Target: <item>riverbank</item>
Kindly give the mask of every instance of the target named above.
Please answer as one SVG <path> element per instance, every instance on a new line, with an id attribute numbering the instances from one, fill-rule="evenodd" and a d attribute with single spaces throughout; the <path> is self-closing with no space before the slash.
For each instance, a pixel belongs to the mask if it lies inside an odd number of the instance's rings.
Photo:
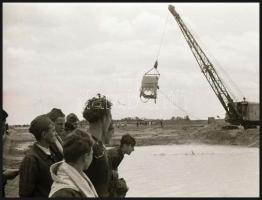
<path id="1" fill-rule="evenodd" d="M 129 134 L 133 136 L 136 140 L 136 146 L 160 145 L 181 144 L 198 144 L 231 145 L 235 145 L 249 147 L 259 147 L 259 128 L 246 130 L 242 129 L 224 130 L 222 127 L 226 124 L 222 123 L 207 124 L 207 121 L 196 122 L 195 120 L 171 124 L 165 124 L 161 127 L 159 124 L 155 124 L 148 126 L 143 125 L 137 126 L 134 124 L 127 124 L 127 126 L 121 127 L 115 126 L 114 134 L 109 145 L 107 146 L 119 146 L 122 135 Z M 10 132 L 3 150 L 3 166 L 14 168 L 16 168 L 23 157 L 25 152 L 28 148 L 35 140 L 33 136 L 28 132 L 28 128 L 12 128 L 8 131 Z"/>
<path id="2" fill-rule="evenodd" d="M 137 142 L 137 146 L 156 145 L 182 144 L 188 144 L 195 143 L 202 144 L 235 145 L 253 147 L 259 147 L 259 128 L 255 129 L 249 129 L 245 130 L 243 129 L 223 130 L 221 124 L 210 124 L 212 125 L 204 124 L 195 125 L 187 124 L 182 124 L 178 125 L 172 125 L 161 127 L 158 126 L 154 127 L 144 127 L 140 128 L 136 127 L 128 127 L 120 128 L 116 129 L 116 133 L 111 142 L 112 147 L 119 144 L 122 135 L 127 133 L 135 137 Z"/>
<path id="3" fill-rule="evenodd" d="M 115 132 L 110 145 L 111 146 L 119 145 L 122 135 L 129 134 L 135 137 L 138 146 L 160 145 L 183 144 L 195 144 L 234 145 L 259 148 L 259 129 L 250 129 L 246 130 L 242 129 L 228 130 L 222 130 L 222 124 L 208 124 L 204 121 L 200 123 L 191 122 L 172 124 L 164 124 L 163 128 L 159 125 L 143 126 L 137 126 L 134 124 L 123 127 L 115 127 Z M 24 156 L 24 154 L 28 148 L 34 141 L 33 136 L 28 131 L 28 129 L 10 129 L 10 134 L 8 137 L 3 154 L 3 164 L 4 168 L 18 168 L 20 163 Z M 19 176 L 7 183 L 6 192 L 7 197 L 18 197 L 18 192 Z"/>

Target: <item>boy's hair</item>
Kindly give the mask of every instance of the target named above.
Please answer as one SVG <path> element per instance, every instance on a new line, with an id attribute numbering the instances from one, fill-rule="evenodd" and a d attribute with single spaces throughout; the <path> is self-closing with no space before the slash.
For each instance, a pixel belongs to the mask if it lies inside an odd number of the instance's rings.
<path id="1" fill-rule="evenodd" d="M 136 141 L 133 137 L 128 134 L 124 134 L 126 135 L 123 135 L 120 142 L 120 146 L 123 146 L 124 144 L 128 145 L 135 146 L 136 142 Z"/>
<path id="2" fill-rule="evenodd" d="M 109 100 L 107 100 L 105 96 L 101 97 L 99 93 L 98 95 L 98 99 L 97 97 L 94 97 L 90 99 L 87 101 L 83 112 L 83 116 L 87 121 L 92 123 L 96 122 L 100 119 L 102 119 L 104 115 L 107 115 L 110 111 L 112 104 Z"/>
<path id="3" fill-rule="evenodd" d="M 38 116 L 34 119 L 33 120 L 30 124 L 29 132 L 33 134 L 38 142 L 39 141 L 41 140 L 41 135 L 43 131 L 48 131 L 49 127 L 50 124 L 54 124 L 53 123 L 46 115 L 41 115 L 39 116 Z"/>
<path id="4" fill-rule="evenodd" d="M 53 108 L 50 112 L 46 114 L 54 123 L 56 121 L 58 117 L 65 117 L 65 115 L 62 111 L 62 110 L 57 108 Z"/>
<path id="5" fill-rule="evenodd" d="M 65 122 L 65 131 L 72 131 L 76 129 L 73 125 L 74 124 L 68 123 L 70 122 Z"/>
<path id="6" fill-rule="evenodd" d="M 64 158 L 66 162 L 76 162 L 79 158 L 81 156 L 85 154 L 86 153 L 90 153 L 90 151 L 94 143 L 93 139 L 92 138 L 89 133 L 86 132 L 79 129 L 75 129 L 75 130 L 66 136 L 63 143 L 63 148 Z"/>
<path id="7" fill-rule="evenodd" d="M 79 120 L 76 114 L 72 113 L 68 114 L 66 118 L 66 122 L 72 123 L 80 121 Z"/>

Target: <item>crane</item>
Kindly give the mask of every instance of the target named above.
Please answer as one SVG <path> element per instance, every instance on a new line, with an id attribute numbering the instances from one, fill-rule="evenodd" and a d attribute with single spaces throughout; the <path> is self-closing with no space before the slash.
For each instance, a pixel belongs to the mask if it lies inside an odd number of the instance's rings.
<path id="1" fill-rule="evenodd" d="M 241 125 L 245 128 L 250 128 L 256 126 L 254 125 L 259 125 L 259 103 L 251 102 L 247 102 L 244 96 L 243 101 L 238 102 L 234 102 L 229 93 L 218 74 L 213 65 L 199 45 L 183 21 L 173 5 L 169 5 L 168 8 L 171 13 L 174 17 L 183 35 L 201 70 L 208 82 L 214 92 L 215 93 L 226 112 L 226 116 L 225 120 L 230 123 L 234 125 Z"/>

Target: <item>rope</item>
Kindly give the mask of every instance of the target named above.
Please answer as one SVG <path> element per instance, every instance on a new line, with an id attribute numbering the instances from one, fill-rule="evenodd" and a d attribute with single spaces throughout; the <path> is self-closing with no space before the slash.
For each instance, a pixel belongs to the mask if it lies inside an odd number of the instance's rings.
<path id="1" fill-rule="evenodd" d="M 157 69 L 153 67 L 154 68 L 152 68 L 148 71 L 144 74 L 146 75 L 160 75 L 160 74 Z M 154 73 L 149 74 L 149 72 L 153 71 L 151 70 L 154 70 L 158 73 L 152 74 Z"/>
<path id="2" fill-rule="evenodd" d="M 167 11 L 167 14 L 165 22 L 164 27 L 161 38 L 159 48 L 157 53 L 156 60 L 158 60 L 160 52 L 161 47 L 162 47 L 164 35 L 165 35 L 167 22 L 168 20 L 169 14 Z"/>
<path id="3" fill-rule="evenodd" d="M 150 72 L 155 69 L 156 72 L 157 70 L 157 74 L 151 74 L 154 75 L 160 75 L 160 74 L 157 69 L 158 64 L 158 60 L 160 53 L 161 47 L 162 49 L 163 40 L 166 30 L 167 21 L 168 21 L 169 14 L 168 12 L 166 18 L 165 22 L 164 27 L 161 38 L 159 48 L 157 54 L 155 63 L 153 68 L 152 68 L 144 74 L 146 75 Z"/>
<path id="4" fill-rule="evenodd" d="M 177 105 L 171 100 L 170 99 L 169 97 L 160 90 L 159 90 L 162 95 L 167 98 L 168 101 L 183 112 L 188 115 L 196 119 L 196 120 L 200 120 L 201 119 L 189 113 L 182 108 Z"/>
<path id="5" fill-rule="evenodd" d="M 169 15 L 168 11 L 167 14 L 165 22 L 164 27 L 161 38 L 159 48 L 157 54 L 155 63 L 153 68 L 152 68 L 144 74 L 147 75 L 160 75 L 160 74 L 157 69 L 158 64 L 158 60 L 160 53 L 161 48 L 163 43 L 163 39 L 166 31 L 166 27 Z M 149 71 L 150 73 L 153 69 L 154 71 L 154 68 L 157 73 L 155 74 L 149 74 Z"/>

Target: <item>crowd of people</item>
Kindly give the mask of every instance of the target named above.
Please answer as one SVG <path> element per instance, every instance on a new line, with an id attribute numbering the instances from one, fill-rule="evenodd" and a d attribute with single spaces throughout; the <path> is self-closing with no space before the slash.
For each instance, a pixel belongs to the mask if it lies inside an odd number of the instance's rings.
<path id="1" fill-rule="evenodd" d="M 72 112 L 66 116 L 61 109 L 54 108 L 48 113 L 37 116 L 30 123 L 29 131 L 35 138 L 35 143 L 30 147 L 17 170 L 4 169 L 2 173 L 3 180 L 2 183 L 2 196 L 5 196 L 4 189 L 8 179 L 14 179 L 19 173 L 19 197 L 48 197 L 52 198 L 61 197 L 125 197 L 128 190 L 129 189 L 124 179 L 119 177 L 118 167 L 126 154 L 130 155 L 134 148 L 136 141 L 133 137 L 127 134 L 122 136 L 119 146 L 109 149 L 105 145 L 109 143 L 114 131 L 114 127 L 112 121 L 111 111 L 112 103 L 104 96 L 98 95 L 98 97 L 93 97 L 86 102 L 83 112 L 84 119 L 88 121 L 89 127 L 86 131 L 78 127 L 79 118 Z M 2 109 L 2 132 L 3 146 L 6 132 L 6 119 L 9 115 Z"/>

